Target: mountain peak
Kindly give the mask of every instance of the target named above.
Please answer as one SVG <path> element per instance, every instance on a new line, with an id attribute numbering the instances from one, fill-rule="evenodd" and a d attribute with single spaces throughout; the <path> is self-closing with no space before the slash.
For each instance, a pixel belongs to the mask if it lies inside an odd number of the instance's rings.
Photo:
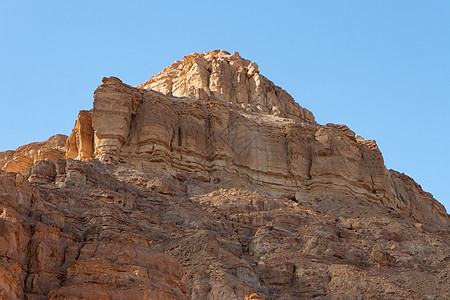
<path id="1" fill-rule="evenodd" d="M 203 99 L 214 97 L 245 110 L 260 113 L 269 114 L 277 116 L 299 118 L 309 122 L 314 122 L 314 115 L 308 110 L 303 108 L 284 90 L 259 73 L 257 64 L 241 57 L 237 51 L 232 54 L 221 49 L 202 53 L 193 53 L 186 56 L 180 61 L 176 61 L 161 72 L 153 76 L 146 82 L 137 87 L 148 90 L 155 90 L 167 95 L 178 97 L 192 97 Z"/>

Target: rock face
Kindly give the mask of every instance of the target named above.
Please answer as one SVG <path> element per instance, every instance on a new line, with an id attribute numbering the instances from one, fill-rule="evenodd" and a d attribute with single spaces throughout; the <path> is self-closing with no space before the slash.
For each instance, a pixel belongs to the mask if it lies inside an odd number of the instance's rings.
<path id="1" fill-rule="evenodd" d="M 85 187 L 96 187 L 81 193 L 79 184 L 65 185 L 65 188 L 55 189 L 56 178 L 64 178 L 68 184 L 74 178 L 70 176 L 73 166 L 72 161 L 59 160 L 55 162 L 46 160 L 36 163 L 25 177 L 19 174 L 0 172 L 0 196 L 3 212 L 0 217 L 0 233 L 1 269 L 0 284 L 2 295 L 7 299 L 115 299 L 188 299 L 187 281 L 183 271 L 176 261 L 166 254 L 152 250 L 151 243 L 146 237 L 132 231 L 120 232 L 120 227 L 114 225 L 116 212 L 107 213 L 116 208 L 116 203 L 125 209 L 128 205 L 121 205 L 122 200 L 113 199 L 120 193 L 134 193 L 121 184 L 107 179 L 103 182 L 95 180 L 101 175 L 83 165 L 86 177 L 91 178 Z M 31 186 L 26 177 L 30 179 L 39 178 L 39 190 Z M 101 205 L 93 204 L 94 199 L 100 199 Z"/>
<path id="2" fill-rule="evenodd" d="M 227 52 L 222 50 L 218 50 L 200 54 L 196 53 L 184 57 L 182 61 L 177 61 L 138 87 L 147 90 L 154 90 L 170 96 L 183 97 L 192 97 L 206 100 L 211 96 L 229 103 L 232 107 L 271 115 L 295 117 L 314 122 L 313 114 L 305 109 L 300 107 L 288 93 L 279 87 L 275 86 L 272 82 L 259 73 L 257 64 L 243 58 L 236 52 L 231 55 Z"/>
<path id="3" fill-rule="evenodd" d="M 40 160 L 56 160 L 65 158 L 66 154 L 66 142 L 67 136 L 58 134 L 49 138 L 47 141 L 33 143 L 20 147 L 14 151 L 0 152 L 0 169 L 9 172 L 23 173 L 36 162 Z"/>
<path id="4" fill-rule="evenodd" d="M 295 197 L 302 201 L 314 201 L 325 198 L 333 198 L 337 201 L 343 201 L 348 196 L 363 197 L 406 212 L 424 222 L 430 222 L 437 226 L 447 226 L 449 221 L 446 210 L 429 195 L 418 191 L 410 196 L 404 192 L 415 188 L 415 182 L 408 180 L 399 180 L 398 174 L 385 168 L 383 158 L 375 142 L 355 135 L 347 126 L 334 124 L 318 125 L 310 112 L 302 108 L 284 91 L 259 74 L 256 64 L 242 58 L 236 53 L 230 55 L 223 51 L 214 51 L 206 53 L 189 55 L 165 69 L 137 88 L 126 85 L 116 78 L 106 78 L 94 94 L 94 107 L 92 112 L 81 112 L 69 140 L 68 158 L 98 158 L 103 161 L 123 162 L 148 173 L 157 166 L 173 177 L 187 177 L 213 183 L 224 180 L 246 183 L 275 196 Z M 246 91 L 245 96 L 238 91 Z"/>
<path id="5" fill-rule="evenodd" d="M 223 50 L 189 55 L 173 64 L 138 87 L 132 87 L 113 77 L 105 78 L 94 94 L 94 108 L 90 111 L 81 111 L 70 136 L 56 136 L 43 143 L 26 145 L 14 151 L 0 153 L 0 165 L 3 169 L 23 174 L 0 172 L 0 245 L 1 257 L 0 290 L 7 299 L 323 299 L 444 299 L 449 297 L 449 216 L 442 205 L 406 175 L 386 169 L 376 142 L 358 137 L 345 125 L 318 125 L 309 111 L 301 107 L 283 90 L 261 75 L 256 64 Z"/>

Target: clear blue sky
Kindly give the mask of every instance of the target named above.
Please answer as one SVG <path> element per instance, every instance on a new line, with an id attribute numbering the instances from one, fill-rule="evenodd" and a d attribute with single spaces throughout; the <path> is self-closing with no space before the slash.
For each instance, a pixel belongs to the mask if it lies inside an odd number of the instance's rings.
<path id="1" fill-rule="evenodd" d="M 70 134 L 79 110 L 92 108 L 92 94 L 104 76 L 116 76 L 132 86 L 142 83 L 166 66 L 190 53 L 219 49 L 238 52 L 244 57 L 258 63 L 261 73 L 286 90 L 302 105 L 314 113 L 318 122 L 347 124 L 353 131 L 367 139 L 375 139 L 383 153 L 387 167 L 403 172 L 412 177 L 450 210 L 450 150 L 450 1 L 195 1 L 77 1 L 0 1 L 0 101 L 1 107 L 0 130 L 0 151 L 14 149 L 23 144 L 44 140 L 57 133 Z"/>

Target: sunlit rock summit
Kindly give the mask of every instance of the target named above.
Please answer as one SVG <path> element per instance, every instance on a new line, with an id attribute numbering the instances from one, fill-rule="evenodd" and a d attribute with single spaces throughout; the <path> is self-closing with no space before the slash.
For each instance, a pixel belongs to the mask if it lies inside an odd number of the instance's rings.
<path id="1" fill-rule="evenodd" d="M 385 167 L 382 155 L 375 142 L 358 136 L 345 125 L 317 124 L 312 113 L 298 104 L 288 93 L 260 74 L 257 64 L 242 58 L 237 52 L 215 51 L 191 54 L 176 62 L 137 87 L 130 86 L 115 77 L 105 78 L 94 94 L 93 110 L 80 112 L 70 137 L 56 135 L 45 142 L 30 144 L 0 155 L 0 205 L 4 208 L 0 220 L 0 294 L 9 299 L 243 299 L 443 299 L 449 297 L 449 216 L 443 206 L 409 177 Z"/>

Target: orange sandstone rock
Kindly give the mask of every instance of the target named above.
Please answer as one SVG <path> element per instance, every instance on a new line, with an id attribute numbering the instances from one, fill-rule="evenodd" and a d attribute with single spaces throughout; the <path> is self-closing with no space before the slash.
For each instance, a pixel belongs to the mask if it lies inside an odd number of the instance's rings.
<path id="1" fill-rule="evenodd" d="M 33 143 L 0 155 L 0 199 L 0 296 L 7 299 L 373 299 L 449 299 L 449 216 L 442 205 L 406 175 L 385 168 L 381 152 L 374 141 L 358 137 L 345 125 L 317 124 L 311 113 L 296 103 L 287 93 L 260 74 L 256 64 L 223 50 L 187 55 L 138 87 L 130 86 L 113 77 L 104 79 L 94 95 L 94 108 L 89 111 L 81 111 L 69 138 L 59 135 L 41 143 Z"/>
<path id="2" fill-rule="evenodd" d="M 252 293 L 251 295 L 245 297 L 244 299 L 247 300 L 265 300 L 265 297 L 260 296 L 256 293 Z"/>
<path id="3" fill-rule="evenodd" d="M 8 172 L 24 173 L 26 169 L 32 166 L 36 161 L 43 160 L 57 160 L 65 157 L 66 148 L 65 147 L 67 136 L 63 135 L 56 135 L 43 142 L 39 142 L 33 143 L 20 147 L 14 151 L 8 151 L 0 153 L 0 168 Z"/>

